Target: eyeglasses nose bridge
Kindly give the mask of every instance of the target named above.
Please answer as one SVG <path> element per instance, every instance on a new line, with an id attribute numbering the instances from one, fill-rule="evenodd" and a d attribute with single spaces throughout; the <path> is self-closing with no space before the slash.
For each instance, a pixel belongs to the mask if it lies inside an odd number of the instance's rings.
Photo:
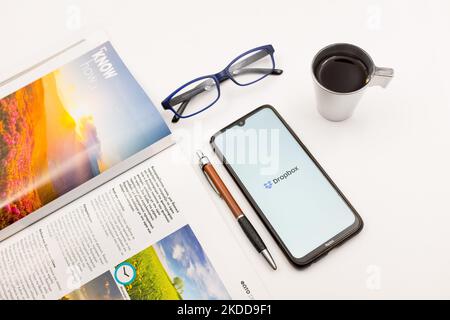
<path id="1" fill-rule="evenodd" d="M 230 77 L 227 72 L 226 69 L 225 69 L 220 72 L 214 75 L 214 76 L 219 82 L 219 83 L 224 81 L 230 78 Z"/>

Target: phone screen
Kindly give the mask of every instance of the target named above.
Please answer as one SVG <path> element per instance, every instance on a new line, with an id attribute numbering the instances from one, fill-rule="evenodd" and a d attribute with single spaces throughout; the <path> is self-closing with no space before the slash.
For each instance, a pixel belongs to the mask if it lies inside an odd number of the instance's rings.
<path id="1" fill-rule="evenodd" d="M 355 214 L 296 139 L 285 126 L 271 108 L 263 108 L 241 122 L 216 135 L 214 142 L 216 150 L 222 155 L 255 203 L 294 258 L 301 259 L 314 250 L 330 241 L 337 235 L 353 225 L 356 219 Z"/>

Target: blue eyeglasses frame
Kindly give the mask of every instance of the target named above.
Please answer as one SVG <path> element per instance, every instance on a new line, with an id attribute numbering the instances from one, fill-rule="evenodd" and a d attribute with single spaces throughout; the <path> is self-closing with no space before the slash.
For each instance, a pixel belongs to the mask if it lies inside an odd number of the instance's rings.
<path id="1" fill-rule="evenodd" d="M 185 119 L 196 115 L 208 109 L 218 101 L 221 95 L 220 84 L 225 81 L 231 79 L 237 86 L 246 86 L 251 85 L 263 79 L 272 74 L 273 73 L 268 73 L 264 75 L 260 78 L 248 83 L 243 84 L 236 81 L 229 71 L 230 67 L 239 60 L 250 53 L 264 50 L 268 53 L 271 59 L 272 63 L 272 71 L 276 70 L 275 67 L 274 50 L 273 46 L 270 44 L 257 47 L 247 51 L 241 54 L 235 58 L 221 71 L 217 73 L 196 78 L 188 82 L 171 93 L 167 98 L 163 100 L 161 104 L 164 110 L 169 110 L 173 112 L 176 117 Z M 192 84 L 199 81 L 205 79 L 213 79 L 216 85 L 218 93 L 217 97 L 214 101 L 204 108 L 194 113 L 187 115 L 182 115 L 177 112 L 170 103 L 171 99 L 175 96 L 181 91 Z M 277 75 L 282 73 L 282 70 L 278 70 Z"/>

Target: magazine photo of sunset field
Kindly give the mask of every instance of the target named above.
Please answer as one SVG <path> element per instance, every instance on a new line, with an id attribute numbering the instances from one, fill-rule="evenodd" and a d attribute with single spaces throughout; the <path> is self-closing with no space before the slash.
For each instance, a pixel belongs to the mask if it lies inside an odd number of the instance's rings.
<path id="1" fill-rule="evenodd" d="M 52 73 L 32 83 L 10 95 L 0 100 L 0 156 L 2 169 L 0 173 L 1 206 L 0 219 L 0 230 L 20 219 L 73 188 L 96 175 L 99 171 L 99 165 L 92 162 L 90 158 L 94 154 L 95 144 L 85 142 L 91 132 L 96 129 L 88 126 L 88 119 L 82 119 L 82 124 L 77 124 L 74 118 L 68 113 L 59 97 L 54 73 Z"/>
<path id="2" fill-rule="evenodd" d="M 170 131 L 154 105 L 123 63 L 108 41 L 55 70 L 9 94 L 3 95 L 0 101 L 0 231 L 121 162 L 169 135 Z M 90 77 L 86 77 L 84 66 L 98 50 L 106 50 L 110 62 L 116 71 L 114 77 L 105 78 L 98 69 L 91 68 Z"/>
<path id="3" fill-rule="evenodd" d="M 46 153 L 46 133 L 44 124 L 45 116 L 43 97 L 44 93 L 42 81 L 38 80 L 30 85 L 0 100 L 0 157 L 1 161 L 0 182 L 0 198 L 2 202 L 6 201 L 20 190 L 28 185 L 33 178 L 33 172 L 39 172 L 40 165 L 45 165 Z M 41 197 L 37 190 L 31 190 L 17 200 L 2 204 L 0 214 L 0 230 L 41 206 L 41 199 L 46 193 L 50 196 L 55 193 L 50 186 L 43 186 Z"/>

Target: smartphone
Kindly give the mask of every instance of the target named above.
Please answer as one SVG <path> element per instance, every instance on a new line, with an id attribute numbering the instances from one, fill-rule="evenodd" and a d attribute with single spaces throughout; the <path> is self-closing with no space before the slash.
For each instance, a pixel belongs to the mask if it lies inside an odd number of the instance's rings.
<path id="1" fill-rule="evenodd" d="M 292 263 L 300 267 L 307 266 L 363 229 L 363 222 L 360 216 L 290 127 L 272 106 L 266 105 L 256 109 L 218 132 L 212 137 L 210 142 L 214 151 L 222 161 L 274 238 Z"/>

